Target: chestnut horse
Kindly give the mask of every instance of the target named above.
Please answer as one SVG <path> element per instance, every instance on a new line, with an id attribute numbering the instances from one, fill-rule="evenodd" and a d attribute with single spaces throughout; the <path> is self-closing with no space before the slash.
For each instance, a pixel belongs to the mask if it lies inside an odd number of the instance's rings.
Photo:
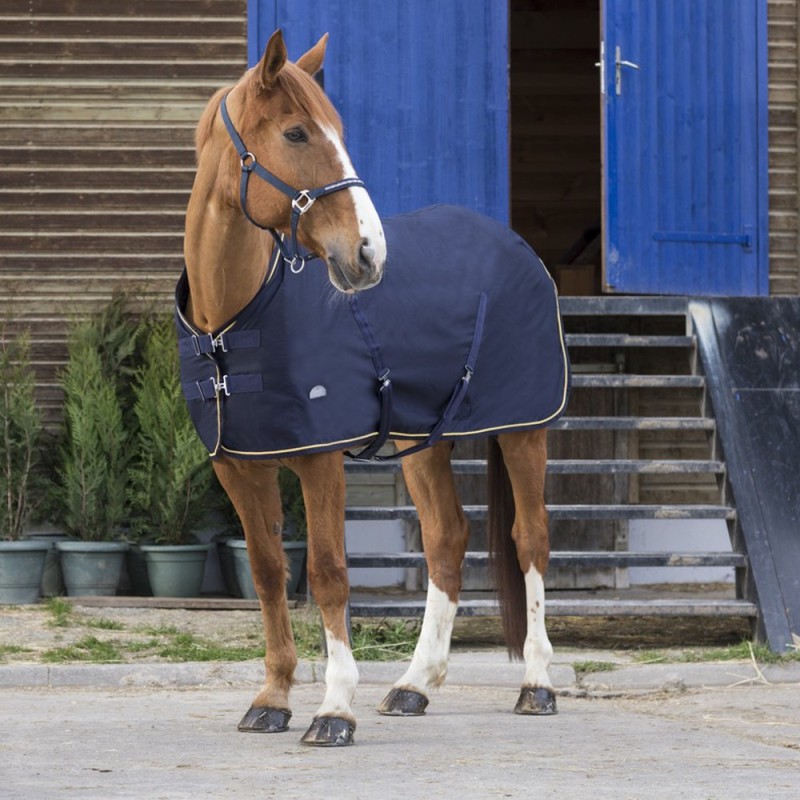
<path id="1" fill-rule="evenodd" d="M 198 332 L 217 332 L 247 306 L 264 284 L 277 247 L 294 272 L 305 267 L 294 240 L 324 261 L 332 287 L 351 296 L 380 283 L 387 254 L 382 224 L 368 194 L 356 176 L 344 146 L 340 118 L 312 76 L 322 67 L 327 35 L 295 63 L 289 62 L 280 30 L 271 37 L 261 61 L 235 84 L 212 97 L 197 128 L 197 172 L 187 211 L 184 249 L 189 294 L 182 317 Z M 284 464 L 301 480 L 308 521 L 308 580 L 323 621 L 328 653 L 324 698 L 301 742 L 326 746 L 352 743 L 356 723 L 351 706 L 359 675 L 348 641 L 348 577 L 344 545 L 345 478 L 342 451 L 264 459 L 240 459 L 217 453 L 212 466 L 242 520 L 264 624 L 266 678 L 238 728 L 246 732 L 286 731 L 291 714 L 290 691 L 297 662 L 286 596 L 278 467 Z M 490 483 L 497 485 L 499 500 L 491 503 L 491 546 L 504 573 L 497 580 L 510 652 L 524 658 L 525 667 L 517 714 L 555 714 L 556 701 L 547 669 L 553 652 L 546 633 L 543 577 L 549 558 L 548 523 L 543 497 L 546 459 L 546 431 L 540 428 L 501 433 L 490 440 Z M 450 464 L 451 442 L 440 441 L 403 459 L 403 475 L 419 515 L 429 574 L 427 602 L 419 640 L 410 664 L 377 710 L 386 715 L 422 715 L 431 690 L 445 680 L 450 640 L 461 584 L 461 567 L 468 541 L 468 524 L 457 497 Z M 412 441 L 396 441 L 399 452 L 412 447 Z M 292 187 L 321 187 L 296 192 Z"/>

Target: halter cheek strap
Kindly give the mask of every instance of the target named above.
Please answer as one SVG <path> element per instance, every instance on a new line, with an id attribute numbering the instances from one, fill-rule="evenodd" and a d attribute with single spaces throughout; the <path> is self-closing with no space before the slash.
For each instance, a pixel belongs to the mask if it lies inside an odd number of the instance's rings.
<path id="1" fill-rule="evenodd" d="M 267 231 L 272 235 L 283 258 L 295 274 L 301 272 L 306 262 L 318 256 L 314 255 L 300 256 L 297 238 L 297 230 L 300 217 L 307 212 L 318 198 L 340 190 L 357 187 L 364 187 L 364 183 L 357 177 L 347 178 L 315 188 L 298 190 L 289 185 L 258 163 L 254 154 L 248 150 L 231 120 L 227 109 L 226 94 L 222 100 L 220 107 L 221 116 L 239 157 L 241 166 L 240 193 L 240 202 L 242 210 L 247 219 L 257 227 Z M 247 211 L 247 190 L 250 177 L 253 173 L 280 191 L 291 199 L 291 233 L 292 251 L 290 252 L 283 238 L 274 228 L 261 225 Z"/>

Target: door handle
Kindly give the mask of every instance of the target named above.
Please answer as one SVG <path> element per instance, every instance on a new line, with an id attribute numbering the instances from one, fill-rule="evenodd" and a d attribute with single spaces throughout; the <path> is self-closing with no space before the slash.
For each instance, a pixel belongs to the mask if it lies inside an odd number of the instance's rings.
<path id="1" fill-rule="evenodd" d="M 615 49 L 615 92 L 617 96 L 621 95 L 622 83 L 622 67 L 626 67 L 638 70 L 640 69 L 639 65 L 630 61 L 622 59 L 621 52 L 621 48 L 618 44 Z"/>

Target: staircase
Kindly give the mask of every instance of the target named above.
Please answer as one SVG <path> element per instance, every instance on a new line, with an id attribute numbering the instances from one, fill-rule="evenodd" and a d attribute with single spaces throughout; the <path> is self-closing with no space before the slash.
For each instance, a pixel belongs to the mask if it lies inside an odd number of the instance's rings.
<path id="1" fill-rule="evenodd" d="M 573 390 L 567 414 L 550 428 L 547 496 L 553 549 L 548 576 L 548 615 L 562 616 L 757 617 L 757 605 L 731 591 L 728 599 L 689 589 L 679 598 L 674 591 L 648 592 L 647 600 L 628 589 L 630 567 L 723 567 L 737 574 L 736 587 L 745 587 L 746 555 L 718 545 L 700 551 L 679 549 L 665 534 L 659 552 L 629 550 L 627 533 L 633 521 L 718 521 L 733 535 L 737 511 L 726 502 L 726 472 L 698 358 L 685 298 L 563 298 L 561 305 L 573 369 Z M 352 616 L 417 616 L 424 611 L 424 598 L 414 592 L 399 596 L 355 596 L 351 603 Z M 418 552 L 348 555 L 349 567 L 424 567 L 424 556 Z M 347 508 L 347 520 L 403 520 L 412 527 L 418 518 L 412 505 L 395 507 L 353 506 Z M 459 611 L 464 616 L 497 614 L 496 601 L 484 592 L 464 592 Z M 485 460 L 454 458 L 455 474 L 466 476 L 485 473 Z M 401 470 L 398 462 L 375 464 L 348 463 L 348 473 Z M 466 517 L 478 524 L 487 517 L 487 507 L 479 503 L 465 505 Z M 464 567 L 485 567 L 489 558 L 485 552 L 471 551 L 466 556 Z"/>

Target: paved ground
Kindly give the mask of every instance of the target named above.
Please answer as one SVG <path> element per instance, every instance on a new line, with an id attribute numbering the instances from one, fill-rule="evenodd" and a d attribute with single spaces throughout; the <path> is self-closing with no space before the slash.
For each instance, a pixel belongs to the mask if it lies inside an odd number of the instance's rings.
<path id="1" fill-rule="evenodd" d="M 705 663 L 636 663 L 627 652 L 558 649 L 551 675 L 559 691 L 560 715 L 550 718 L 519 717 L 512 713 L 522 669 L 497 649 L 454 652 L 447 687 L 435 694 L 424 718 L 382 718 L 373 710 L 404 666 L 396 663 L 364 663 L 355 709 L 359 720 L 354 748 L 316 751 L 298 742 L 322 696 L 322 663 L 304 662 L 299 670 L 291 731 L 276 735 L 239 734 L 235 726 L 261 681 L 261 662 L 171 664 L 157 661 L 100 665 L 30 663 L 20 660 L 0 665 L 0 796 L 5 800 L 73 800 L 207 798 L 306 798 L 323 795 L 359 800 L 423 800 L 521 797 L 613 800 L 725 800 L 797 797 L 800 768 L 800 663 L 760 669 L 748 661 Z M 20 635 L 16 615 L 4 614 L 6 642 Z M 585 674 L 581 668 L 591 661 L 616 665 L 612 671 Z M 42 627 L 40 646 L 66 633 Z M 24 630 L 32 629 L 30 615 L 24 618 Z"/>
<path id="2" fill-rule="evenodd" d="M 384 718 L 372 712 L 385 687 L 364 684 L 358 694 L 359 727 L 354 748 L 314 750 L 297 742 L 320 697 L 320 686 L 306 683 L 295 690 L 295 723 L 288 733 L 273 735 L 239 734 L 234 726 L 251 698 L 251 688 L 81 688 L 1 690 L 2 730 L 0 737 L 0 780 L 5 800 L 141 798 L 302 798 L 332 796 L 357 800 L 435 798 L 479 799 L 534 796 L 624 800 L 662 798 L 725 800 L 796 797 L 800 767 L 800 687 L 784 685 L 699 690 L 634 698 L 593 699 L 561 696 L 558 717 L 525 719 L 510 712 L 516 690 L 496 687 L 454 686 L 440 690 L 424 718 Z"/>

